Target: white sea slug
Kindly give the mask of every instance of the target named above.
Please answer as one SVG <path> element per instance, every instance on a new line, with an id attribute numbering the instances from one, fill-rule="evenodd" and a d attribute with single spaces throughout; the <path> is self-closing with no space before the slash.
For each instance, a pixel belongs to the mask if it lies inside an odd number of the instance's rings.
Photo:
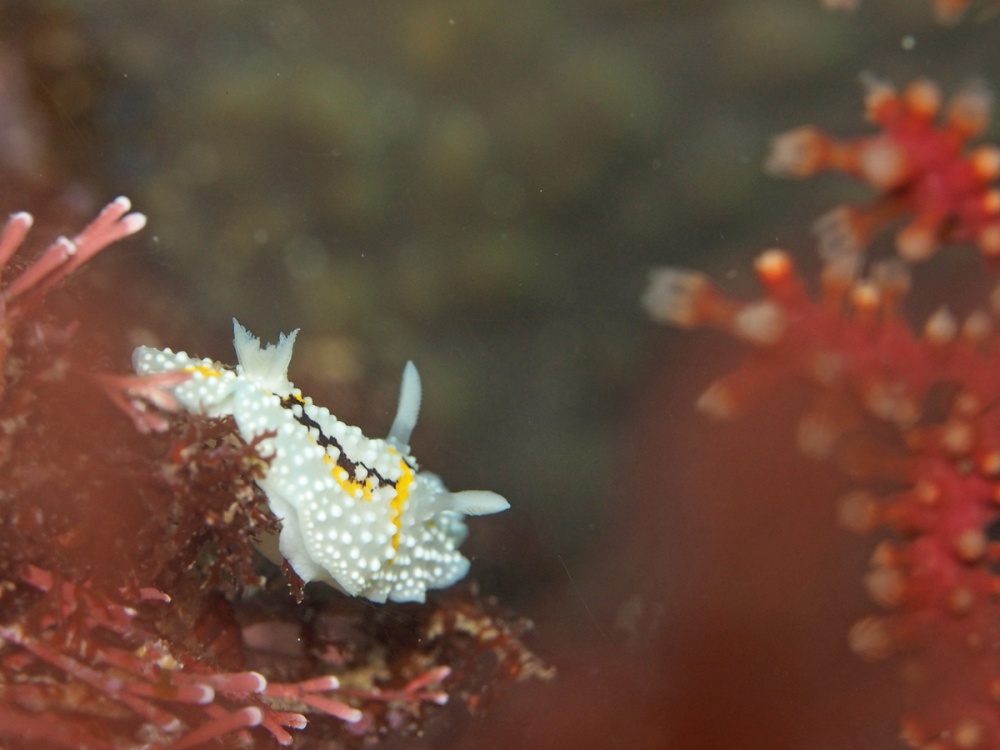
<path id="1" fill-rule="evenodd" d="M 386 439 L 370 439 L 306 397 L 288 380 L 287 373 L 297 330 L 265 347 L 234 319 L 234 343 L 239 364 L 233 369 L 208 359 L 141 346 L 133 353 L 133 366 L 140 375 L 190 371 L 192 377 L 172 389 L 175 396 L 188 410 L 214 417 L 232 414 L 243 438 L 248 441 L 271 430 L 277 434 L 259 442 L 260 454 L 271 457 L 269 471 L 258 483 L 267 496 L 272 511 L 282 522 L 277 551 L 304 581 L 324 581 L 349 594 L 377 601 L 424 601 L 427 589 L 448 587 L 466 575 L 470 562 L 457 550 L 468 532 L 462 516 L 496 513 L 510 507 L 501 495 L 485 491 L 448 492 L 438 476 L 419 469 L 408 445 L 418 414 L 421 398 L 420 378 L 412 361 L 404 369 L 398 413 Z"/>

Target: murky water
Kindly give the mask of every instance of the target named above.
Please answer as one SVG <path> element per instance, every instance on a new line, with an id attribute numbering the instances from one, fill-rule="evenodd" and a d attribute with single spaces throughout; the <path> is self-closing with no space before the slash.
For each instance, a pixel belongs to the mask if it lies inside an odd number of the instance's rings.
<path id="1" fill-rule="evenodd" d="M 851 537 L 834 523 L 834 500 L 849 484 L 840 471 L 798 456 L 794 426 L 807 397 L 793 390 L 753 404 L 743 419 L 719 426 L 695 411 L 694 401 L 715 378 L 735 368 L 746 350 L 711 333 L 681 333 L 649 323 L 639 303 L 650 266 L 697 267 L 736 296 L 757 293 L 751 258 L 776 243 L 795 254 L 809 279 L 817 268 L 808 227 L 829 207 L 869 195 L 846 180 L 778 181 L 761 169 L 772 135 L 807 122 L 850 137 L 866 132 L 859 75 L 865 70 L 902 84 L 927 75 L 949 92 L 972 79 L 1000 81 L 990 3 L 980 3 L 955 27 L 935 24 L 929 1 L 866 0 L 856 13 L 834 13 L 809 0 L 674 3 L 534 0 L 390 3 L 294 0 L 278 3 L 207 0 L 188 4 L 7 2 L 0 6 L 0 167 L 4 210 L 29 209 L 63 232 L 116 194 L 127 194 L 150 221 L 141 238 L 101 256 L 80 282 L 98 302 L 90 317 L 102 371 L 126 372 L 134 345 L 168 346 L 228 363 L 233 316 L 267 340 L 300 327 L 290 378 L 319 403 L 372 436 L 389 431 L 403 364 L 417 362 L 425 396 L 412 451 L 452 487 L 492 489 L 511 501 L 509 512 L 473 520 L 465 550 L 482 593 L 536 624 L 526 643 L 558 676 L 509 686 L 482 718 L 451 711 L 427 725 L 426 746 L 463 748 L 890 747 L 902 712 L 898 669 L 864 663 L 848 649 L 847 629 L 874 608 L 861 585 L 874 539 Z M 953 298 L 964 312 L 965 260 L 941 257 L 941 270 L 916 275 L 929 291 L 912 304 L 921 312 Z M 419 747 L 421 740 L 385 738 L 386 746 Z"/>

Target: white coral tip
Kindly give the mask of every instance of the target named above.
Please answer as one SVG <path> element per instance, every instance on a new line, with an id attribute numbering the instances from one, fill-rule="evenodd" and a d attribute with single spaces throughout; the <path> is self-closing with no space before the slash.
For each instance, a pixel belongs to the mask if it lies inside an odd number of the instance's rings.
<path id="1" fill-rule="evenodd" d="M 699 324 L 698 302 L 703 293 L 711 287 L 711 282 L 706 275 L 699 272 L 673 268 L 660 268 L 651 270 L 647 288 L 641 299 L 641 303 L 650 317 L 656 322 L 665 323 L 687 328 Z"/>

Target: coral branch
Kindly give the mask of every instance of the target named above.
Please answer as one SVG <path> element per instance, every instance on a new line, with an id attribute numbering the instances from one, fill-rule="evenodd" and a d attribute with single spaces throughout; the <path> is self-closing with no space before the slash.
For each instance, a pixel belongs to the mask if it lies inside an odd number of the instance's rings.
<path id="1" fill-rule="evenodd" d="M 0 294 L 4 303 L 8 306 L 29 293 L 42 297 L 55 285 L 69 276 L 104 248 L 142 229 L 147 221 L 142 213 L 129 213 L 131 204 L 128 198 L 120 197 L 107 205 L 92 222 L 71 240 L 61 236 L 49 246 L 40 257 L 9 284 Z M 18 213 L 11 216 L 0 238 L 0 271 L 20 246 L 32 223 L 32 217 L 25 213 Z"/>
<path id="2" fill-rule="evenodd" d="M 45 664 L 115 702 L 153 726 L 178 748 L 193 748 L 219 737 L 262 725 L 282 744 L 290 744 L 291 738 L 283 728 L 303 729 L 308 723 L 304 715 L 271 707 L 270 702 L 297 702 L 343 721 L 358 722 L 363 713 L 329 695 L 339 690 L 339 680 L 331 675 L 290 683 L 271 683 L 259 672 L 220 672 L 188 655 L 182 660 L 173 654 L 168 644 L 134 623 L 135 610 L 129 606 L 85 590 L 67 581 L 57 582 L 49 572 L 33 566 L 26 569 L 24 579 L 54 598 L 59 613 L 76 614 L 80 629 L 92 640 L 98 627 L 105 634 L 94 642 L 75 648 L 72 635 L 55 638 L 28 634 L 20 624 L 0 625 L 0 645 L 20 647 L 39 664 Z M 66 619 L 41 616 L 35 619 L 50 635 L 65 627 Z M 75 656 L 56 644 L 78 651 Z M 108 615 L 116 612 L 126 613 L 125 618 Z M 247 704 L 232 711 L 232 704 Z M 20 670 L 29 675 L 28 663 Z"/>
<path id="3" fill-rule="evenodd" d="M 994 184 L 1000 174 L 1000 148 L 990 145 L 968 150 L 968 141 L 981 135 L 989 125 L 992 96 L 982 85 L 971 85 L 951 98 L 941 123 L 936 125 L 943 101 L 938 87 L 927 79 L 915 80 L 900 95 L 889 84 L 867 76 L 866 115 L 882 131 L 878 134 L 840 142 L 816 127 L 802 127 L 775 137 L 765 167 L 776 176 L 805 179 L 826 171 L 840 171 L 864 182 L 876 191 L 876 198 L 868 205 L 839 207 L 814 225 L 823 256 L 830 257 L 863 250 L 883 227 L 902 218 L 906 222 L 896 235 L 896 249 L 902 258 L 913 261 L 927 260 L 945 242 L 975 242 L 987 258 L 1000 257 L 1000 196 Z"/>
<path id="4" fill-rule="evenodd" d="M 717 418 L 729 418 L 793 380 L 810 382 L 819 393 L 814 405 L 800 420 L 799 446 L 812 457 L 835 460 L 850 476 L 880 489 L 853 490 L 838 503 L 837 515 L 844 526 L 861 534 L 888 528 L 895 538 L 876 547 L 865 583 L 871 598 L 888 613 L 859 621 L 850 632 L 850 645 L 861 657 L 874 660 L 901 653 L 918 656 L 922 676 L 917 690 L 918 708 L 905 723 L 905 734 L 915 747 L 927 747 L 941 737 L 962 735 L 973 744 L 942 744 L 933 747 L 1000 748 L 1000 714 L 994 701 L 1000 681 L 1000 657 L 993 647 L 1000 618 L 1000 581 L 993 570 L 1000 546 L 989 541 L 987 531 L 1000 515 L 1000 342 L 987 309 L 974 310 L 962 323 L 944 309 L 930 316 L 920 335 L 913 332 L 897 314 L 910 282 L 899 267 L 876 266 L 867 276 L 856 277 L 856 265 L 845 272 L 838 259 L 828 260 L 822 276 L 824 292 L 816 302 L 807 295 L 787 253 L 771 249 L 759 257 L 755 266 L 765 291 L 764 300 L 712 302 L 714 307 L 728 310 L 725 316 L 700 316 L 694 323 L 720 327 L 754 347 L 740 369 L 713 383 L 698 402 L 701 408 Z M 653 319 L 685 327 L 692 325 L 690 296 L 703 294 L 706 284 L 664 284 L 663 278 L 686 278 L 687 271 L 655 271 L 645 302 Z M 739 322 L 743 311 L 769 303 L 782 326 L 774 337 L 748 337 Z"/>
<path id="5" fill-rule="evenodd" d="M 0 235 L 0 272 L 4 269 L 23 241 L 33 224 L 34 220 L 30 214 L 25 212 L 19 212 L 11 215 Z"/>

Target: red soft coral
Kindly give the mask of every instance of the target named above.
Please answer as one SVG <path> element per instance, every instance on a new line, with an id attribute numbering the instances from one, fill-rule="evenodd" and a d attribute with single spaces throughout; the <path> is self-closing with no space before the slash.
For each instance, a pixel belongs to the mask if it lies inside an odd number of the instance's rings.
<path id="1" fill-rule="evenodd" d="M 814 127 L 803 126 L 775 137 L 766 166 L 775 175 L 804 179 L 825 171 L 840 171 L 865 182 L 877 192 L 875 199 L 867 205 L 838 207 L 819 219 L 815 226 L 822 253 L 829 257 L 864 249 L 879 231 L 900 219 L 907 222 L 896 234 L 896 249 L 907 260 L 926 260 L 945 242 L 975 242 L 987 257 L 1000 259 L 1000 194 L 994 184 L 1000 172 L 1000 149 L 988 144 L 969 150 L 968 143 L 988 127 L 992 98 L 984 88 L 975 85 L 954 95 L 948 104 L 943 122 L 937 123 L 943 97 L 934 82 L 924 79 L 913 82 L 900 94 L 887 84 L 867 77 L 866 107 L 868 119 L 881 129 L 877 134 L 841 141 Z"/>

